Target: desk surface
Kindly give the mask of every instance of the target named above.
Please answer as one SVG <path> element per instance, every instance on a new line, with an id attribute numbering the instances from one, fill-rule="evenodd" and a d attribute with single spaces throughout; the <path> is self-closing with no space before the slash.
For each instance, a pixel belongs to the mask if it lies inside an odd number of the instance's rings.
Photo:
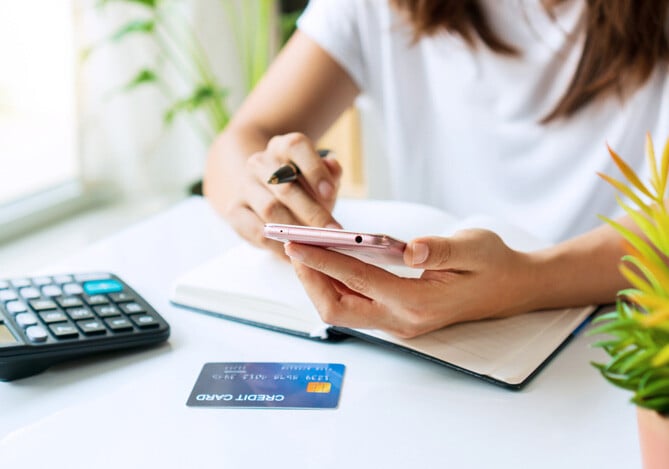
<path id="1" fill-rule="evenodd" d="M 588 361 L 604 359 L 601 351 L 588 347 L 593 339 L 581 335 L 568 345 L 522 392 L 509 391 L 409 355 L 353 340 L 335 344 L 319 343 L 182 310 L 167 302 L 171 283 L 181 273 L 239 241 L 201 198 L 191 198 L 160 214 L 89 247 L 76 256 L 41 273 L 76 271 L 113 271 L 122 277 L 161 312 L 173 328 L 167 344 L 147 350 L 116 354 L 59 365 L 31 378 L 0 384 L 0 459 L 3 467 L 180 467 L 253 468 L 257 467 L 324 468 L 359 467 L 547 468 L 640 467 L 634 407 L 626 402 L 629 396 L 604 382 Z M 186 401 L 204 362 L 265 361 L 345 363 L 347 369 L 338 410 L 211 409 L 186 407 Z"/>

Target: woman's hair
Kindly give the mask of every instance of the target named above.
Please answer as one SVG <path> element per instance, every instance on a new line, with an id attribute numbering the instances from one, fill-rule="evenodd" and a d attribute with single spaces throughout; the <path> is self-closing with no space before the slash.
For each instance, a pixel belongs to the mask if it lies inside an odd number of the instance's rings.
<path id="1" fill-rule="evenodd" d="M 623 96 L 625 92 L 638 88 L 649 78 L 656 64 L 669 58 L 668 16 L 669 0 L 580 0 L 585 2 L 585 16 L 584 20 L 585 42 L 577 68 L 566 91 L 556 106 L 541 122 L 547 122 L 557 118 L 570 116 L 598 97 L 611 93 Z M 498 53 L 508 55 L 518 55 L 519 51 L 505 42 L 491 29 L 478 0 L 390 0 L 395 6 L 406 15 L 413 28 L 415 40 L 445 31 L 458 35 L 471 46 L 475 46 L 477 37 L 489 48 Z M 565 0 L 544 0 L 548 15 L 552 15 L 552 8 Z"/>

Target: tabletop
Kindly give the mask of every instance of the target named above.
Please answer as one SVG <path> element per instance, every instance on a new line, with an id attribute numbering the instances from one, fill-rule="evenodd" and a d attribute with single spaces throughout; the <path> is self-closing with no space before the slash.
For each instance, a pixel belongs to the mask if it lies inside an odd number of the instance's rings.
<path id="1" fill-rule="evenodd" d="M 551 468 L 640 468 L 635 411 L 628 395 L 605 382 L 589 362 L 605 359 L 601 350 L 591 348 L 594 338 L 580 334 L 521 391 L 507 390 L 405 353 L 393 351 L 353 339 L 330 345 L 188 311 L 169 303 L 171 285 L 180 274 L 241 241 L 201 197 L 192 197 L 153 217 L 92 245 L 65 261 L 28 274 L 103 271 L 115 272 L 152 304 L 171 325 L 172 333 L 167 343 L 148 349 L 112 353 L 61 364 L 29 378 L 0 384 L 0 457 L 3 467 L 82 467 L 241 468 L 272 467 L 327 468 L 356 467 Z M 290 362 L 341 363 L 347 366 L 339 406 L 335 409 L 251 409 L 187 407 L 186 402 L 203 365 L 210 362 Z"/>

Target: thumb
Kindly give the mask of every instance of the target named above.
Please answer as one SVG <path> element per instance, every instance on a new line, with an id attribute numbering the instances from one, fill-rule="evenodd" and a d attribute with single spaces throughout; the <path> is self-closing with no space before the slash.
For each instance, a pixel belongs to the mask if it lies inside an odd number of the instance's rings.
<path id="1" fill-rule="evenodd" d="M 405 264 L 412 267 L 427 269 L 442 269 L 446 267 L 451 256 L 452 248 L 451 244 L 447 238 L 439 237 L 420 237 L 412 240 L 407 244 L 403 255 Z"/>
<path id="2" fill-rule="evenodd" d="M 488 243 L 485 242 L 488 232 L 481 230 L 460 230 L 450 237 L 439 237 L 435 236 L 415 238 L 408 243 L 404 251 L 404 261 L 408 266 L 430 270 L 451 269 L 470 271 L 476 269 L 485 259 L 487 251 L 486 247 Z"/>

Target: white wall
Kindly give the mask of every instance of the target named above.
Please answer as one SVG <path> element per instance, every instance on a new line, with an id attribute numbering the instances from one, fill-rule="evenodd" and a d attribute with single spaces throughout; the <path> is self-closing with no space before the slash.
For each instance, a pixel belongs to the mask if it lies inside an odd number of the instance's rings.
<path id="1" fill-rule="evenodd" d="M 133 197 L 185 190 L 186 185 L 202 176 L 207 147 L 182 117 L 170 128 L 165 128 L 161 116 L 168 102 L 156 88 L 150 85 L 127 92 L 114 92 L 144 66 L 152 63 L 157 50 L 153 43 L 144 36 L 127 37 L 122 43 L 106 45 L 97 49 L 81 67 L 81 110 L 82 148 L 87 176 L 97 182 L 119 187 L 122 195 Z M 180 12 L 190 18 L 208 53 L 217 76 L 231 89 L 231 102 L 235 107 L 241 100 L 242 81 L 234 41 L 222 8 L 217 1 L 189 0 Z M 95 8 L 96 0 L 79 0 L 77 10 L 80 43 L 86 45 L 94 44 L 130 19 L 143 16 L 144 8 L 113 1 L 102 10 Z M 169 74 L 170 80 L 177 80 L 176 74 Z"/>

